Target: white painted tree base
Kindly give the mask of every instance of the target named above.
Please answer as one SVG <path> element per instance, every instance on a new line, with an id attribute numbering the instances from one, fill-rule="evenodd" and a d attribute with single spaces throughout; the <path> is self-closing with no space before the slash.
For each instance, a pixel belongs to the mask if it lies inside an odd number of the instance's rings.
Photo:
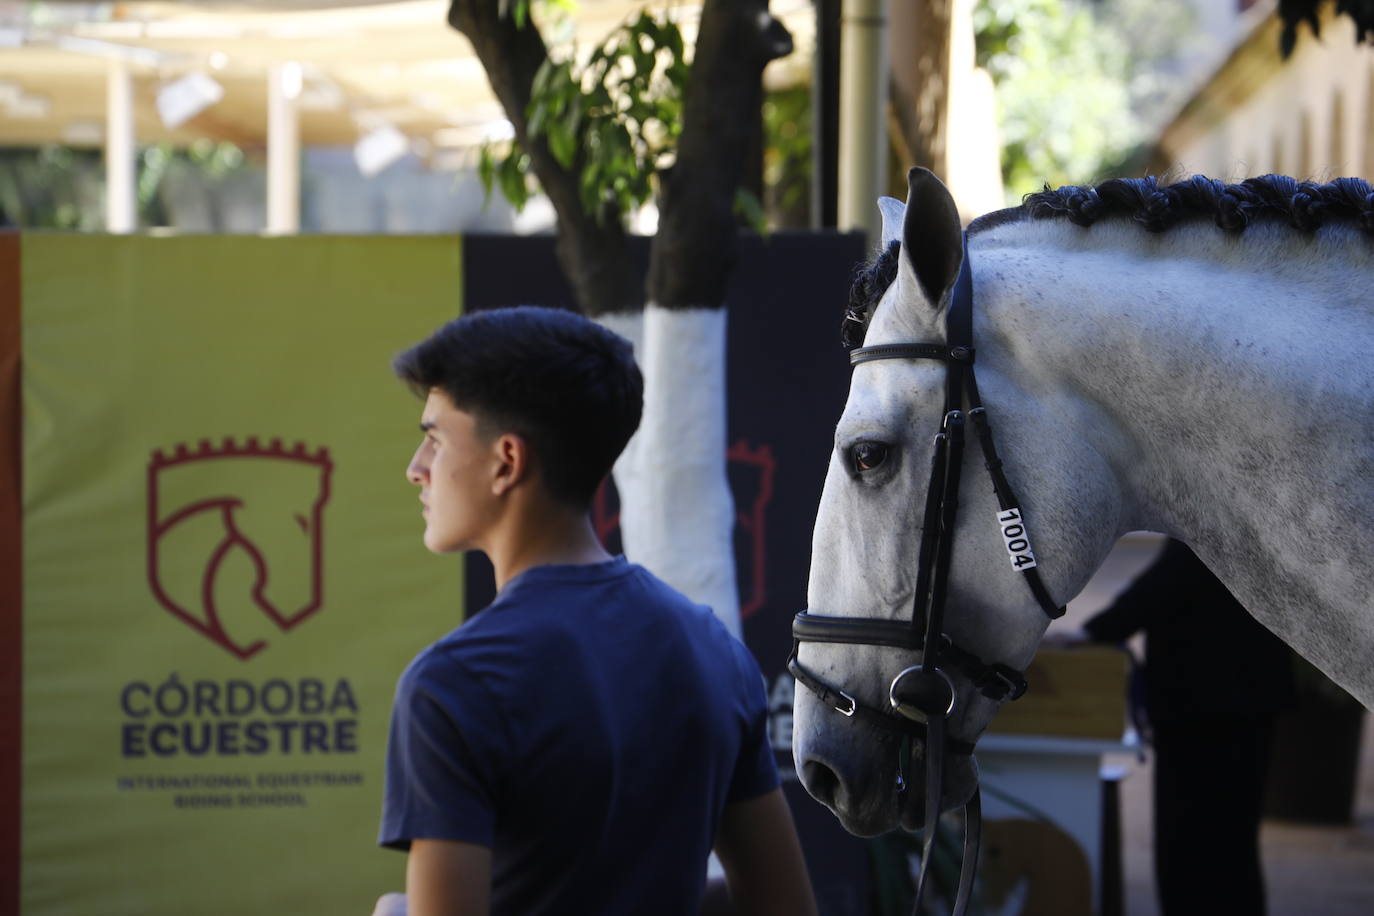
<path id="1" fill-rule="evenodd" d="M 727 318 L 726 309 L 665 309 L 650 303 L 641 314 L 623 313 L 600 316 L 600 322 L 633 342 L 645 381 L 645 406 L 641 427 L 614 468 L 614 477 L 621 501 L 621 532 L 627 558 L 642 565 L 698 603 L 709 605 L 735 636 L 741 636 L 733 544 L 734 508 L 726 468 L 726 403 L 725 350 Z"/>

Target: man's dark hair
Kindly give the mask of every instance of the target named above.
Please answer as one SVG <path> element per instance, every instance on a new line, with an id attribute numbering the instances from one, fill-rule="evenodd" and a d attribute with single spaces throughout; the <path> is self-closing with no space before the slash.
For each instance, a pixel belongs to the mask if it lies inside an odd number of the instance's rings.
<path id="1" fill-rule="evenodd" d="M 643 382 L 628 341 L 577 313 L 548 308 L 524 306 L 474 312 L 445 324 L 425 340 L 398 355 L 392 364 L 397 375 L 423 396 L 434 388 L 445 393 L 457 408 L 473 414 L 483 436 L 513 431 L 528 440 L 549 493 L 562 501 L 585 508 L 640 422 Z"/>

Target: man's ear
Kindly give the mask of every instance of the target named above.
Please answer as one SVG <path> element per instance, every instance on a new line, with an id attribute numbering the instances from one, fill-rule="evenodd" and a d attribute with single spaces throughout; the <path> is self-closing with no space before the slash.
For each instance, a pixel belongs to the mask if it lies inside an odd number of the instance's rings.
<path id="1" fill-rule="evenodd" d="M 492 479 L 492 491 L 494 495 L 502 495 L 509 491 L 517 484 L 527 479 L 532 472 L 532 455 L 528 441 L 517 433 L 507 432 L 498 436 L 493 443 L 493 455 L 496 462 L 496 472 Z"/>

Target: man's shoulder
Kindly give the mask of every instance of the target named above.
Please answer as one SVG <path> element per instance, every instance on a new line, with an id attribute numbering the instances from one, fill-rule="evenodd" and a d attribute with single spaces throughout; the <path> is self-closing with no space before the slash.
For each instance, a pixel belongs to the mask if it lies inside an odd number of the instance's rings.
<path id="1" fill-rule="evenodd" d="M 630 564 L 628 573 L 622 585 L 627 597 L 651 601 L 659 605 L 710 617 L 715 617 L 709 608 L 696 602 L 646 568 L 635 564 Z"/>
<path id="2" fill-rule="evenodd" d="M 484 676 L 529 662 L 554 633 L 569 626 L 568 616 L 580 599 L 593 593 L 591 585 L 575 581 L 546 580 L 526 583 L 497 595 L 492 603 L 470 615 L 466 620 L 419 651 L 402 675 L 402 684 L 413 686 L 423 683 L 442 684 Z"/>
<path id="3" fill-rule="evenodd" d="M 687 648 L 701 663 L 713 668 L 718 676 L 725 676 L 720 686 L 734 689 L 739 683 L 731 679 L 742 676 L 752 680 L 761 677 L 756 661 L 751 652 L 740 639 L 734 636 L 711 608 L 693 600 L 645 569 L 637 567 L 644 593 L 631 599 L 637 602 L 636 611 L 644 614 L 649 607 L 661 614 L 683 641 L 677 645 L 677 649 Z"/>
<path id="4" fill-rule="evenodd" d="M 520 630 L 513 619 L 505 618 L 490 607 L 472 616 L 418 651 L 401 675 L 399 687 L 403 690 L 427 686 L 442 686 L 469 679 L 494 667 L 501 667 L 501 658 L 519 654 Z"/>
<path id="5" fill-rule="evenodd" d="M 688 655 L 741 665 L 739 656 L 749 654 L 708 607 L 698 604 L 640 565 L 623 562 L 613 575 L 599 576 L 588 572 L 546 570 L 503 591 L 493 603 L 418 653 L 402 680 L 445 683 L 473 678 L 502 683 L 552 660 L 565 662 L 570 652 L 594 658 L 614 651 L 606 640 L 607 633 L 617 633 L 616 644 L 633 645 L 646 663 L 651 657 Z"/>
<path id="6" fill-rule="evenodd" d="M 453 638 L 454 634 L 450 633 L 420 650 L 403 671 L 398 682 L 398 693 L 408 693 L 437 682 L 447 681 L 451 678 L 458 663 L 453 650 L 454 643 Z"/>
<path id="7" fill-rule="evenodd" d="M 661 611 L 714 620 L 710 609 L 698 604 L 641 565 L 616 557 L 612 561 L 580 567 L 549 567 L 524 574 L 490 606 L 490 611 L 499 611 L 501 616 L 494 614 L 482 625 L 484 629 L 519 628 L 529 622 L 532 626 L 544 612 L 560 619 L 571 619 L 570 611 L 584 605 L 632 611 L 642 615 Z M 485 610 L 473 623 L 489 614 Z"/>

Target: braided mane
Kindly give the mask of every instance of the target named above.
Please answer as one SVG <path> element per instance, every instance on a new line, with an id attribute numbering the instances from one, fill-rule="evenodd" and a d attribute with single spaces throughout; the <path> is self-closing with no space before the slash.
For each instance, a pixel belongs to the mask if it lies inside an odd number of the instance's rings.
<path id="1" fill-rule="evenodd" d="M 1208 220 L 1227 232 L 1238 234 L 1257 222 L 1281 222 L 1308 234 L 1329 223 L 1352 225 L 1374 238 L 1374 186 L 1360 178 L 1340 178 L 1323 184 L 1270 174 L 1230 184 L 1201 175 L 1163 186 L 1155 177 L 1110 179 L 1093 187 L 1064 186 L 1027 195 L 1019 207 L 996 211 L 977 218 L 967 227 L 970 235 L 1002 225 L 1032 220 L 1064 219 L 1087 228 L 1102 220 L 1128 219 L 1157 234 L 1180 224 Z M 895 277 L 901 244 L 894 241 L 867 263 L 857 268 L 841 328 L 842 345 L 850 348 L 861 345 L 872 310 Z"/>
<path id="2" fill-rule="evenodd" d="M 1374 187 L 1360 178 L 1342 178 L 1323 184 L 1270 174 L 1230 184 L 1199 175 L 1164 187 L 1153 177 L 1108 180 L 1094 187 L 1065 186 L 1027 195 L 1020 207 L 983 216 L 969 227 L 971 233 L 1003 223 L 1032 219 L 1066 219 L 1085 228 L 1105 218 L 1128 218 L 1151 232 L 1162 232 L 1182 222 L 1208 219 L 1223 230 L 1239 233 L 1253 223 L 1264 220 L 1281 221 L 1300 231 L 1311 232 L 1330 222 L 1344 222 L 1374 236 Z"/>
<path id="3" fill-rule="evenodd" d="M 866 262 L 856 268 L 841 327 L 841 343 L 848 350 L 862 345 L 866 332 L 868 319 L 878 302 L 896 277 L 901 244 L 895 239 Z"/>

